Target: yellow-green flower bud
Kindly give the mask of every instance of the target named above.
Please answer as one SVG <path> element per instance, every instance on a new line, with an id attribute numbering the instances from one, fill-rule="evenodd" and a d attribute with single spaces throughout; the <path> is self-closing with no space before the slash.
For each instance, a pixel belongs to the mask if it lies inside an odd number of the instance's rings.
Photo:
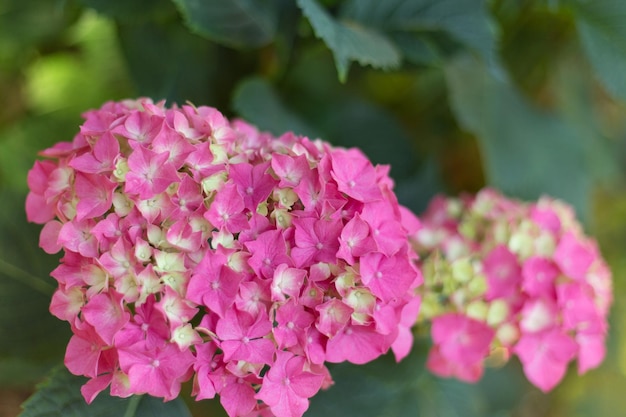
<path id="1" fill-rule="evenodd" d="M 355 278 L 354 274 L 349 272 L 345 272 L 336 277 L 334 283 L 337 290 L 340 294 L 353 288 L 355 284 Z"/>
<path id="2" fill-rule="evenodd" d="M 474 268 L 472 262 L 470 258 L 460 258 L 453 262 L 451 266 L 452 271 L 452 275 L 455 280 L 461 283 L 468 282 L 474 275 Z"/>
<path id="3" fill-rule="evenodd" d="M 286 209 L 282 208 L 280 209 L 276 209 L 271 213 L 271 217 L 275 220 L 277 227 L 284 229 L 289 227 L 292 223 L 292 214 Z"/>
<path id="4" fill-rule="evenodd" d="M 269 211 L 267 201 L 262 201 L 257 207 L 256 212 L 261 215 L 263 216 L 267 216 Z"/>
<path id="5" fill-rule="evenodd" d="M 500 326 L 499 326 L 496 332 L 496 339 L 500 341 L 503 346 L 510 346 L 514 344 L 518 339 L 520 335 L 517 327 L 509 323 L 506 323 Z"/>
<path id="6" fill-rule="evenodd" d="M 462 222 L 459 226 L 459 233 L 463 236 L 469 239 L 473 240 L 476 238 L 477 234 L 477 227 L 476 222 L 472 221 L 464 221 L 466 222 Z"/>
<path id="7" fill-rule="evenodd" d="M 468 317 L 481 321 L 485 321 L 488 313 L 488 306 L 485 302 L 480 300 L 477 300 L 472 302 L 467 306 L 466 313 Z"/>
<path id="8" fill-rule="evenodd" d="M 213 156 L 212 164 L 216 165 L 220 164 L 224 164 L 228 162 L 228 156 L 225 147 L 221 145 L 212 142 L 209 146 L 211 152 Z"/>
<path id="9" fill-rule="evenodd" d="M 507 302 L 501 299 L 497 299 L 492 302 L 489 306 L 487 317 L 487 323 L 491 326 L 496 326 L 500 324 L 508 318 L 509 314 L 509 307 Z"/>
<path id="10" fill-rule="evenodd" d="M 556 243 L 554 238 L 551 233 L 547 232 L 542 232 L 535 240 L 534 246 L 536 255 L 537 255 L 549 258 L 552 257 L 556 248 Z"/>
<path id="11" fill-rule="evenodd" d="M 419 317 L 418 319 L 421 321 L 428 321 L 437 316 L 443 313 L 443 306 L 439 296 L 437 294 L 429 293 L 423 296 L 420 308 Z"/>
<path id="12" fill-rule="evenodd" d="M 120 217 L 124 217 L 128 215 L 132 210 L 134 204 L 130 198 L 126 194 L 119 192 L 115 192 L 113 196 L 112 202 L 114 207 L 115 213 Z"/>
<path id="13" fill-rule="evenodd" d="M 201 182 L 203 191 L 205 195 L 209 195 L 216 191 L 220 189 L 225 182 L 227 178 L 227 174 L 224 172 L 219 172 L 205 178 Z"/>
<path id="14" fill-rule="evenodd" d="M 274 191 L 273 197 L 275 201 L 279 202 L 281 206 L 291 209 L 294 203 L 298 201 L 299 197 L 291 188 L 282 188 Z"/>
<path id="15" fill-rule="evenodd" d="M 486 278 L 482 275 L 476 275 L 470 281 L 467 286 L 468 291 L 471 298 L 476 298 L 482 296 L 487 290 L 487 283 Z"/>
<path id="16" fill-rule="evenodd" d="M 129 171 L 130 170 L 128 166 L 127 159 L 122 157 L 118 157 L 117 162 L 116 160 L 115 168 L 113 172 L 113 176 L 117 182 L 125 182 L 125 179 L 126 175 Z"/>
<path id="17" fill-rule="evenodd" d="M 527 233 L 519 231 L 513 234 L 510 239 L 508 243 L 508 248 L 514 253 L 518 255 L 523 259 L 525 259 L 533 255 L 534 245 L 533 238 Z"/>

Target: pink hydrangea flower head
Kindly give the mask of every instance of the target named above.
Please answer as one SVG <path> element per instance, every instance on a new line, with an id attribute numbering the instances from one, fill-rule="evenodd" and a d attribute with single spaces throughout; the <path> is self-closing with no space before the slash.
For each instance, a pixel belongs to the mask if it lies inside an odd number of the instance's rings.
<path id="1" fill-rule="evenodd" d="M 71 323 L 74 334 L 67 347 L 65 362 L 70 372 L 90 378 L 81 391 L 88 402 L 108 386 L 112 395 L 148 394 L 170 400 L 177 396 L 183 382 L 193 379 L 193 394 L 198 400 L 218 396 L 230 417 L 272 414 L 278 417 L 301 417 L 315 393 L 333 383 L 325 363 L 347 361 L 362 365 L 393 349 L 398 361 L 408 354 L 413 341 L 410 329 L 416 321 L 420 301 L 417 289 L 423 282 L 409 238 L 420 222 L 396 201 L 387 167 L 375 166 L 357 149 L 344 149 L 289 133 L 276 138 L 242 121 L 230 121 L 213 107 L 167 106 L 144 99 L 107 103 L 100 109 L 84 113 L 85 121 L 75 139 L 41 152 L 46 160 L 36 162 L 28 177 L 30 191 L 26 203 L 27 219 L 44 225 L 39 243 L 47 253 L 65 252 L 60 265 L 51 275 L 60 283 L 49 308 L 54 315 Z"/>
<path id="2" fill-rule="evenodd" d="M 610 271 L 602 259 L 594 241 L 586 236 L 571 207 L 560 201 L 544 197 L 536 202 L 528 203 L 508 198 L 491 189 L 484 189 L 474 196 L 464 196 L 458 199 L 436 196 L 420 220 L 421 224 L 411 238 L 415 248 L 421 254 L 425 285 L 420 289 L 424 306 L 421 311 L 421 320 L 431 322 L 433 345 L 426 366 L 437 375 L 475 382 L 482 376 L 485 360 L 492 354 L 496 355 L 504 349 L 506 356 L 517 355 L 529 380 L 545 393 L 561 382 L 570 361 L 577 360 L 580 374 L 599 365 L 604 358 L 608 314 L 612 299 Z"/>

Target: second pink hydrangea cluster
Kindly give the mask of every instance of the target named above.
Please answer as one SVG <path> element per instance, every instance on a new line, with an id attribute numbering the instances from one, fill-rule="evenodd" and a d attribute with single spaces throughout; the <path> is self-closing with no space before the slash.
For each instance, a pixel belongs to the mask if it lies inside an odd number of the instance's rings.
<path id="1" fill-rule="evenodd" d="M 81 390 L 88 402 L 108 386 L 112 395 L 123 396 L 145 393 L 169 400 L 178 396 L 182 382 L 193 378 L 193 393 L 198 400 L 218 395 L 229 416 L 275 415 L 279 417 L 302 416 L 311 396 L 333 382 L 324 363 L 348 361 L 359 364 L 371 361 L 392 348 L 399 360 L 408 353 L 413 339 L 410 331 L 420 306 L 416 288 L 422 281 L 406 236 L 415 232 L 419 221 L 396 202 L 387 166 L 373 166 L 361 152 L 286 134 L 277 139 L 241 121 L 230 122 L 214 108 L 187 105 L 171 109 L 147 100 L 108 103 L 84 115 L 85 121 L 72 142 L 61 142 L 41 154 L 49 159 L 37 162 L 28 175 L 30 191 L 26 204 L 28 220 L 43 224 L 40 245 L 49 253 L 65 251 L 61 263 L 51 274 L 60 283 L 49 308 L 54 315 L 69 322 L 74 333 L 66 350 L 65 364 L 72 373 L 90 378 Z"/>
<path id="2" fill-rule="evenodd" d="M 427 366 L 435 374 L 455 377 L 472 383 L 482 376 L 485 359 L 505 361 L 512 354 L 517 355 L 529 380 L 543 391 L 550 391 L 563 377 L 569 362 L 577 358 L 580 374 L 599 365 L 604 358 L 608 311 L 611 303 L 611 275 L 594 241 L 585 236 L 571 208 L 562 202 L 547 198 L 528 204 L 507 198 L 487 188 L 475 196 L 458 199 L 439 197 L 435 198 L 422 218 L 422 226 L 415 236 L 415 247 L 427 257 L 423 264 L 424 278 L 422 320 L 432 321 L 433 346 L 429 354 Z"/>

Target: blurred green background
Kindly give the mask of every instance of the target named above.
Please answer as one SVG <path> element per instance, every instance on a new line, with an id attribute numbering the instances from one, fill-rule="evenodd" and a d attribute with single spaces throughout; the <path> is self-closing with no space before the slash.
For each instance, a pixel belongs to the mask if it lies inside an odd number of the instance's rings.
<path id="1" fill-rule="evenodd" d="M 579 378 L 573 366 L 564 382 L 547 396 L 525 382 L 516 359 L 502 369 L 490 369 L 481 384 L 473 386 L 432 377 L 422 371 L 428 340 L 418 334 L 416 350 L 406 362 L 394 367 L 388 357 L 364 367 L 334 366 L 335 387 L 315 398 L 307 416 L 623 416 L 626 403 L 626 335 L 624 275 L 626 271 L 626 3 L 622 0 L 255 0 L 0 0 L 0 417 L 17 415 L 20 406 L 50 369 L 61 362 L 70 329 L 46 312 L 55 283 L 48 275 L 58 261 L 37 248 L 39 226 L 26 223 L 23 204 L 27 191 L 26 176 L 39 151 L 59 141 L 71 140 L 81 122 L 80 114 L 109 100 L 145 96 L 181 104 L 187 101 L 213 106 L 230 117 L 241 117 L 276 134 L 291 130 L 340 145 L 361 147 L 374 162 L 391 164 L 399 200 L 419 214 L 435 193 L 473 192 L 485 185 L 496 186 L 511 196 L 532 199 L 548 193 L 573 203 L 589 234 L 596 236 L 614 274 L 615 295 L 607 358 L 601 367 Z M 224 415 L 214 403 L 189 403 L 193 416 Z"/>

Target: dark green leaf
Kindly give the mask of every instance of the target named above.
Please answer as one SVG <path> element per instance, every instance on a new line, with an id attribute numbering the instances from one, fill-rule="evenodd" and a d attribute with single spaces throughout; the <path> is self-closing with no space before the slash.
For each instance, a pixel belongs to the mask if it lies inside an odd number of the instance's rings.
<path id="1" fill-rule="evenodd" d="M 21 358 L 35 361 L 40 364 L 48 364 L 51 358 L 57 360 L 63 356 L 64 349 L 69 338 L 68 334 L 69 326 L 51 315 L 48 310 L 51 296 L 57 285 L 48 273 L 57 265 L 57 258 L 47 255 L 38 247 L 40 226 L 26 223 L 24 211 L 24 194 L 5 191 L 0 192 L 0 269 L 0 358 Z"/>
<path id="2" fill-rule="evenodd" d="M 267 44 L 272 41 L 276 33 L 278 6 L 276 0 L 173 0 L 178 6 L 188 25 L 191 29 L 207 38 L 225 45 L 235 47 L 259 47 Z"/>
<path id="3" fill-rule="evenodd" d="M 75 376 L 70 374 L 65 368 L 59 367 L 52 372 L 47 381 L 39 385 L 36 393 L 23 404 L 23 411 L 19 417 L 83 417 L 87 416 L 94 417 L 192 417 L 181 398 L 166 403 L 161 399 L 148 396 L 135 396 L 125 399 L 109 396 L 104 391 L 88 406 L 80 393 L 80 387 L 86 382 L 85 378 Z"/>
<path id="4" fill-rule="evenodd" d="M 626 2 L 619 0 L 596 0 L 592 1 L 570 0 L 569 3 L 573 5 L 576 15 L 576 23 L 583 47 L 598 76 L 608 91 L 626 101 L 626 24 Z"/>
<path id="5" fill-rule="evenodd" d="M 276 135 L 280 135 L 288 131 L 292 131 L 297 134 L 308 136 L 314 138 L 319 137 L 313 128 L 312 128 L 296 114 L 284 105 L 277 93 L 267 81 L 261 78 L 255 77 L 243 81 L 236 89 L 233 99 L 233 108 L 240 116 L 259 127 L 260 129 L 269 131 Z"/>
<path id="6" fill-rule="evenodd" d="M 419 381 L 424 372 L 423 365 L 424 357 L 415 348 L 412 353 L 400 363 L 395 363 L 393 356 L 390 354 L 364 365 L 357 365 L 346 363 L 331 366 L 330 371 L 335 383 L 330 389 L 321 392 L 312 398 L 309 410 L 305 413 L 305 417 L 336 417 L 355 416 L 364 417 L 399 416 L 412 415 L 399 411 L 406 410 L 418 410 L 420 398 L 419 389 Z"/>
<path id="7" fill-rule="evenodd" d="M 414 61 L 419 61 L 428 56 L 429 42 L 428 32 L 442 31 L 447 33 L 461 43 L 476 50 L 490 63 L 494 61 L 495 43 L 495 32 L 484 0 L 388 0 L 384 1 L 372 0 L 348 0 L 344 5 L 341 16 L 346 19 L 354 20 L 368 27 L 373 27 L 391 35 L 399 36 L 396 41 L 406 55 Z"/>
<path id="8" fill-rule="evenodd" d="M 213 94 L 211 81 L 217 66 L 215 47 L 200 37 L 190 33 L 183 26 L 176 24 L 160 24 L 153 21 L 139 24 L 123 24 L 119 26 L 119 33 L 122 49 L 125 56 L 131 77 L 135 80 L 138 95 L 151 97 L 157 100 L 166 99 L 181 104 L 189 100 L 198 103 L 209 103 Z"/>
<path id="9" fill-rule="evenodd" d="M 426 209 L 429 202 L 436 194 L 444 192 L 444 185 L 439 170 L 440 168 L 434 158 L 430 158 L 416 174 L 397 182 L 395 192 L 400 203 L 410 209 L 415 213 L 421 213 Z"/>
<path id="10" fill-rule="evenodd" d="M 388 34 L 396 45 L 402 52 L 404 59 L 415 64 L 422 65 L 430 65 L 439 62 L 441 59 L 440 47 L 435 40 L 430 39 L 430 34 L 421 34 L 405 32 L 396 32 Z"/>
<path id="11" fill-rule="evenodd" d="M 339 100 L 327 106 L 325 118 L 325 132 L 329 135 L 325 138 L 337 145 L 348 147 L 357 147 L 364 151 L 375 164 L 391 164 L 391 177 L 397 180 L 407 178 L 415 172 L 417 163 L 415 152 L 411 144 L 412 140 L 409 135 L 392 114 L 376 104 L 366 102 L 357 97 L 351 97 Z"/>
<path id="12" fill-rule="evenodd" d="M 323 39 L 326 44 L 333 52 L 340 80 L 345 81 L 351 61 L 356 61 L 362 65 L 370 65 L 375 68 L 384 69 L 396 68 L 400 65 L 401 56 L 395 45 L 385 36 L 373 28 L 351 21 L 339 21 L 335 19 L 315 0 L 298 0 L 298 5 L 309 20 L 318 38 Z"/>
<path id="13" fill-rule="evenodd" d="M 517 197 L 535 199 L 545 193 L 564 199 L 576 207 L 583 218 L 587 212 L 590 179 L 585 167 L 584 148 L 579 132 L 556 115 L 542 111 L 530 104 L 507 80 L 497 79 L 481 64 L 466 56 L 451 62 L 446 69 L 452 106 L 458 120 L 463 127 L 477 136 L 481 148 L 486 175 L 489 184 Z"/>

